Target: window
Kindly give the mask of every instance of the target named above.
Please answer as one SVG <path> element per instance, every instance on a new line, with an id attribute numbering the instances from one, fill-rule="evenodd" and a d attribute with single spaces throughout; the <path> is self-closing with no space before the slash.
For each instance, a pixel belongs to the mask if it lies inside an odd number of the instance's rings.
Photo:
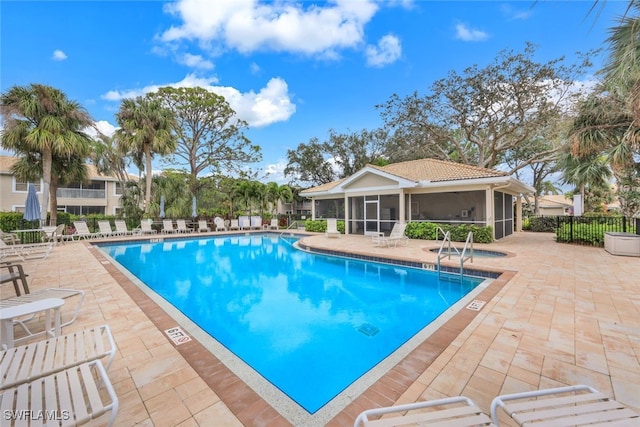
<path id="1" fill-rule="evenodd" d="M 123 188 L 120 182 L 116 182 L 115 185 L 115 195 L 123 195 Z"/>
<path id="2" fill-rule="evenodd" d="M 14 191 L 19 192 L 27 192 L 28 190 L 28 186 L 29 182 L 22 181 L 16 178 L 15 179 L 15 187 Z M 40 181 L 32 183 L 36 186 L 36 191 L 40 193 L 41 189 Z"/>

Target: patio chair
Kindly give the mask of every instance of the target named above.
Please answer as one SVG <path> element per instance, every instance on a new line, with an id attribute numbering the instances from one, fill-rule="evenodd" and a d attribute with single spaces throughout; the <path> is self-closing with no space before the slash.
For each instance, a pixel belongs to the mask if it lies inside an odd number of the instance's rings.
<path id="1" fill-rule="evenodd" d="M 142 220 L 140 226 L 141 234 L 156 234 L 157 232 L 156 230 L 152 229 L 151 224 L 152 223 L 146 220 Z"/>
<path id="2" fill-rule="evenodd" d="M 47 243 L 15 244 L 7 245 L 4 240 L 0 240 L 0 261 L 9 258 L 17 258 L 23 261 L 34 259 L 43 259 L 47 257 L 53 248 L 53 243 L 49 242 Z"/>
<path id="3" fill-rule="evenodd" d="M 240 230 L 239 220 L 237 219 L 231 219 L 230 222 L 229 230 Z"/>
<path id="4" fill-rule="evenodd" d="M 254 229 L 258 230 L 262 229 L 262 217 L 258 216 L 251 216 L 250 221 L 250 229 L 254 230 Z"/>
<path id="5" fill-rule="evenodd" d="M 278 219 L 276 218 L 272 218 L 268 227 L 269 230 L 278 230 L 279 228 Z"/>
<path id="6" fill-rule="evenodd" d="M 98 223 L 99 229 L 99 233 L 100 237 L 110 237 L 116 235 L 112 230 L 110 222 L 106 220 L 99 220 Z"/>
<path id="7" fill-rule="evenodd" d="M 455 397 L 380 408 L 362 411 L 355 420 L 354 427 L 374 427 L 414 425 L 461 426 L 495 426 L 489 416 L 483 413 L 472 400 L 463 396 Z M 379 419 L 370 420 L 369 417 L 405 412 L 394 417 L 386 417 Z"/>
<path id="8" fill-rule="evenodd" d="M 337 219 L 333 218 L 329 218 L 328 220 L 327 218 L 327 226 L 326 231 L 325 233 L 326 237 L 330 238 L 339 237 L 341 233 L 337 230 Z"/>
<path id="9" fill-rule="evenodd" d="M 199 220 L 198 223 L 198 232 L 210 232 L 211 230 L 209 226 L 208 225 L 206 220 Z"/>
<path id="10" fill-rule="evenodd" d="M 64 232 L 66 226 L 65 224 L 61 224 L 51 230 L 44 235 L 41 239 L 42 242 L 53 242 L 55 245 L 59 242 L 64 242 L 65 237 Z"/>
<path id="11" fill-rule="evenodd" d="M 78 240 L 83 239 L 92 239 L 96 237 L 100 237 L 102 233 L 92 233 L 89 229 L 86 222 L 82 221 L 74 221 L 74 226 L 76 230 L 75 236 L 78 237 Z"/>
<path id="12" fill-rule="evenodd" d="M 388 248 L 392 246 L 397 246 L 398 242 L 403 242 L 404 246 L 408 245 L 409 239 L 405 234 L 407 223 L 395 223 L 393 228 L 388 236 L 384 236 L 383 232 L 378 235 L 373 235 L 373 241 L 375 245 L 382 245 L 386 244 Z"/>
<path id="13" fill-rule="evenodd" d="M 50 298 L 58 298 L 66 300 L 73 297 L 79 297 L 74 310 L 70 319 L 61 323 L 61 327 L 67 326 L 76 320 L 82 306 L 85 294 L 83 290 L 60 288 L 48 288 L 37 290 L 33 292 L 30 291 L 22 265 L 13 263 L 0 264 L 0 271 L 3 271 L 1 283 L 12 281 L 16 296 L 5 298 L 0 301 L 0 308 L 6 308 Z M 15 322 L 22 328 L 26 335 L 22 338 L 18 339 L 22 341 L 39 334 L 32 332 L 26 323 L 33 319 L 35 316 L 20 319 Z"/>
<path id="14" fill-rule="evenodd" d="M 491 403 L 491 415 L 494 423 L 498 423 L 498 409 L 504 410 L 508 416 L 520 426 L 538 425 L 543 426 L 551 425 L 560 427 L 591 424 L 625 426 L 640 425 L 640 415 L 586 384 L 570 386 L 503 395 L 496 397 Z"/>
<path id="15" fill-rule="evenodd" d="M 67 416 L 71 419 L 64 419 L 63 425 L 82 425 L 110 411 L 109 426 L 113 426 L 118 410 L 118 398 L 103 366 L 99 360 L 89 362 L 72 367 L 2 391 L 0 395 L 0 408 L 19 414 L 54 414 L 60 417 Z M 106 394 L 99 391 L 102 386 L 106 389 Z M 46 425 L 53 424 L 46 418 Z M 35 425 L 34 421 L 29 425 Z M 42 418 L 39 423 L 43 424 Z"/>
<path id="16" fill-rule="evenodd" d="M 20 239 L 16 233 L 12 233 L 4 232 L 0 229 L 0 240 L 4 241 L 6 245 L 20 244 Z"/>
<path id="17" fill-rule="evenodd" d="M 114 340 L 108 324 L 96 327 L 82 330 L 61 336 L 0 351 L 0 365 L 2 369 L 0 373 L 0 390 L 10 388 L 65 369 L 98 359 L 107 358 L 105 367 L 107 371 L 115 358 L 116 348 Z"/>
<path id="18" fill-rule="evenodd" d="M 191 233 L 192 231 L 191 229 L 186 226 L 186 221 L 183 219 L 179 219 L 177 220 L 176 221 L 176 233 Z"/>
<path id="19" fill-rule="evenodd" d="M 139 229 L 129 230 L 124 220 L 116 220 L 115 223 L 116 231 L 117 235 L 123 236 L 132 235 L 139 235 L 143 232 Z"/>
<path id="20" fill-rule="evenodd" d="M 250 220 L 248 216 L 241 216 L 238 218 L 239 224 L 239 229 L 242 230 L 249 230 L 251 229 L 251 225 Z"/>
<path id="21" fill-rule="evenodd" d="M 176 233 L 176 231 L 173 226 L 173 221 L 169 219 L 170 220 L 163 220 L 163 224 L 162 231 L 163 234 L 167 234 Z"/>

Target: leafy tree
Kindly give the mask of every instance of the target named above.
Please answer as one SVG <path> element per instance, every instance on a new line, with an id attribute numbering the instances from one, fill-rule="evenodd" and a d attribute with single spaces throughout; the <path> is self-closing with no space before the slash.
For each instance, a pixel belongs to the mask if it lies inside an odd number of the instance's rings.
<path id="1" fill-rule="evenodd" d="M 568 151 L 563 151 L 558 161 L 558 166 L 562 172 L 563 182 L 574 185 L 581 195 L 585 209 L 593 211 L 597 205 L 602 203 L 590 200 L 590 195 L 594 195 L 599 193 L 598 189 L 609 188 L 609 180 L 612 175 L 605 156 L 598 155 L 586 157 L 577 157 Z"/>
<path id="2" fill-rule="evenodd" d="M 384 163 L 384 151 L 387 144 L 388 136 L 387 130 L 377 129 L 372 131 L 363 130 L 358 133 L 341 134 L 329 129 L 329 139 L 321 143 L 318 138 L 313 138 L 306 144 L 302 143 L 294 150 L 288 150 L 287 154 L 288 162 L 284 172 L 285 176 L 290 176 L 294 181 L 311 185 L 319 185 L 347 177 L 351 175 L 370 163 Z"/>
<path id="3" fill-rule="evenodd" d="M 43 186 L 42 191 L 43 199 L 41 207 L 43 221 L 47 216 L 47 210 L 52 202 L 50 223 L 55 224 L 57 220 L 56 185 L 52 186 L 52 170 L 54 157 L 71 159 L 87 157 L 90 150 L 90 138 L 83 130 L 93 124 L 91 117 L 76 101 L 69 100 L 65 94 L 56 88 L 39 84 L 32 84 L 28 86 L 14 86 L 0 96 L 0 111 L 3 116 L 4 128 L 0 133 L 3 147 L 24 155 L 33 154 L 41 158 Z"/>
<path id="4" fill-rule="evenodd" d="M 98 172 L 102 174 L 116 177 L 121 187 L 124 191 L 127 181 L 129 181 L 129 175 L 126 169 L 128 165 L 128 154 L 123 146 L 120 142 L 119 135 L 115 134 L 110 137 L 99 133 L 97 140 L 93 140 L 93 148 L 91 158 Z"/>
<path id="5" fill-rule="evenodd" d="M 585 55 L 581 64 L 565 66 L 561 57 L 542 64 L 534 61 L 535 47 L 528 43 L 523 52 L 503 51 L 490 64 L 483 68 L 474 65 L 465 69 L 462 74 L 452 71 L 444 78 L 433 83 L 429 94 L 422 96 L 416 92 L 403 98 L 395 94 L 384 104 L 377 106 L 388 129 L 393 132 L 393 149 L 388 150 L 391 162 L 429 157 L 489 168 L 493 168 L 504 161 L 506 153 L 546 135 L 540 131 L 549 128 L 549 124 L 562 119 L 566 113 L 574 94 L 570 91 L 572 83 L 589 65 L 589 54 Z M 530 156 L 520 159 L 512 168 L 511 173 L 528 165 L 548 159 L 558 147 L 551 147 L 540 152 L 531 149 Z"/>
<path id="6" fill-rule="evenodd" d="M 194 197 L 199 187 L 198 176 L 207 170 L 215 174 L 237 171 L 247 163 L 259 161 L 262 157 L 260 147 L 252 144 L 243 134 L 243 130 L 247 127 L 247 123 L 236 118 L 236 114 L 223 97 L 200 87 L 192 88 L 182 88 L 164 87 L 149 95 L 152 99 L 156 100 L 173 113 L 175 120 L 172 127 L 177 139 L 175 151 L 167 158 L 172 164 L 186 164 L 190 174 L 189 191 Z"/>
<path id="7" fill-rule="evenodd" d="M 162 175 L 154 176 L 152 180 L 153 195 L 150 208 L 150 213 L 154 216 L 159 216 L 160 206 L 160 200 L 163 195 L 165 198 L 165 213 L 168 218 L 185 218 L 191 216 L 192 204 L 192 197 L 188 191 L 189 181 L 189 175 L 182 171 L 172 170 L 170 169 L 163 171 Z"/>
<path id="8" fill-rule="evenodd" d="M 172 131 L 175 121 L 171 111 L 163 107 L 159 101 L 149 96 L 132 99 L 124 99 L 116 116 L 117 123 L 121 126 L 116 133 L 124 150 L 143 154 L 145 161 L 146 186 L 145 193 L 145 213 L 149 213 L 149 205 L 151 201 L 152 159 L 155 154 L 163 156 L 172 153 L 176 146 L 176 141 Z"/>

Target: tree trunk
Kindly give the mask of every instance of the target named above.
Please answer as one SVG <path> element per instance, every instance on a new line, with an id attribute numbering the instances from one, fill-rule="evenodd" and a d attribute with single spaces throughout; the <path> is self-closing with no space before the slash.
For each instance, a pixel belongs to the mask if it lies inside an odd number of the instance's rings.
<path id="1" fill-rule="evenodd" d="M 150 205 L 151 190 L 152 178 L 152 163 L 151 159 L 150 146 L 149 144 L 145 144 L 144 148 L 145 160 L 146 164 L 145 166 L 146 180 L 145 203 L 145 214 L 148 214 Z"/>
<path id="2" fill-rule="evenodd" d="M 50 195 L 50 207 L 51 205 L 50 214 L 50 221 L 49 225 L 53 226 L 57 226 L 57 190 L 59 186 L 58 177 L 56 176 L 51 176 Z"/>
<path id="3" fill-rule="evenodd" d="M 49 206 L 49 196 L 50 198 L 49 190 L 51 182 L 52 166 L 52 151 L 47 147 L 45 147 L 42 152 L 43 172 L 43 187 L 41 190 L 42 194 L 41 217 L 41 223 L 46 225 L 47 214 Z"/>

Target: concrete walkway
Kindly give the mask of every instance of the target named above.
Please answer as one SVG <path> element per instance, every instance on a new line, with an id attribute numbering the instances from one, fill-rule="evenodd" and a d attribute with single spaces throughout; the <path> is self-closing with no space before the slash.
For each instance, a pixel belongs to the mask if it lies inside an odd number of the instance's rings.
<path id="1" fill-rule="evenodd" d="M 326 423 L 333 426 L 350 426 L 361 410 L 385 404 L 404 403 L 463 394 L 472 399 L 487 413 L 492 397 L 501 394 L 579 383 L 591 385 L 640 413 L 640 258 L 612 256 L 602 249 L 554 243 L 552 234 L 519 233 L 492 244 L 475 247 L 508 252 L 510 256 L 498 258 L 475 258 L 471 268 L 507 272 L 480 311 L 471 316 L 436 352 L 427 350 L 442 334 L 427 339 L 424 345 Z M 58 287 L 83 289 L 87 294 L 81 314 L 64 332 L 107 323 L 111 326 L 118 348 L 118 354 L 109 374 L 121 401 L 116 425 L 191 426 L 291 425 L 290 420 L 276 411 L 213 357 L 196 341 L 176 347 L 162 332 L 177 323 L 143 294 L 96 249 L 89 244 L 76 242 L 57 246 L 46 260 L 26 261 L 24 265 L 31 288 Z M 308 246 L 352 253 L 433 263 L 437 256 L 427 250 L 438 245 L 432 241 L 411 241 L 407 247 L 377 248 L 364 236 L 344 236 L 328 240 L 323 234 L 303 238 Z M 14 294 L 11 284 L 2 284 L 2 299 Z M 91 425 L 104 425 L 107 421 L 99 420 Z"/>

